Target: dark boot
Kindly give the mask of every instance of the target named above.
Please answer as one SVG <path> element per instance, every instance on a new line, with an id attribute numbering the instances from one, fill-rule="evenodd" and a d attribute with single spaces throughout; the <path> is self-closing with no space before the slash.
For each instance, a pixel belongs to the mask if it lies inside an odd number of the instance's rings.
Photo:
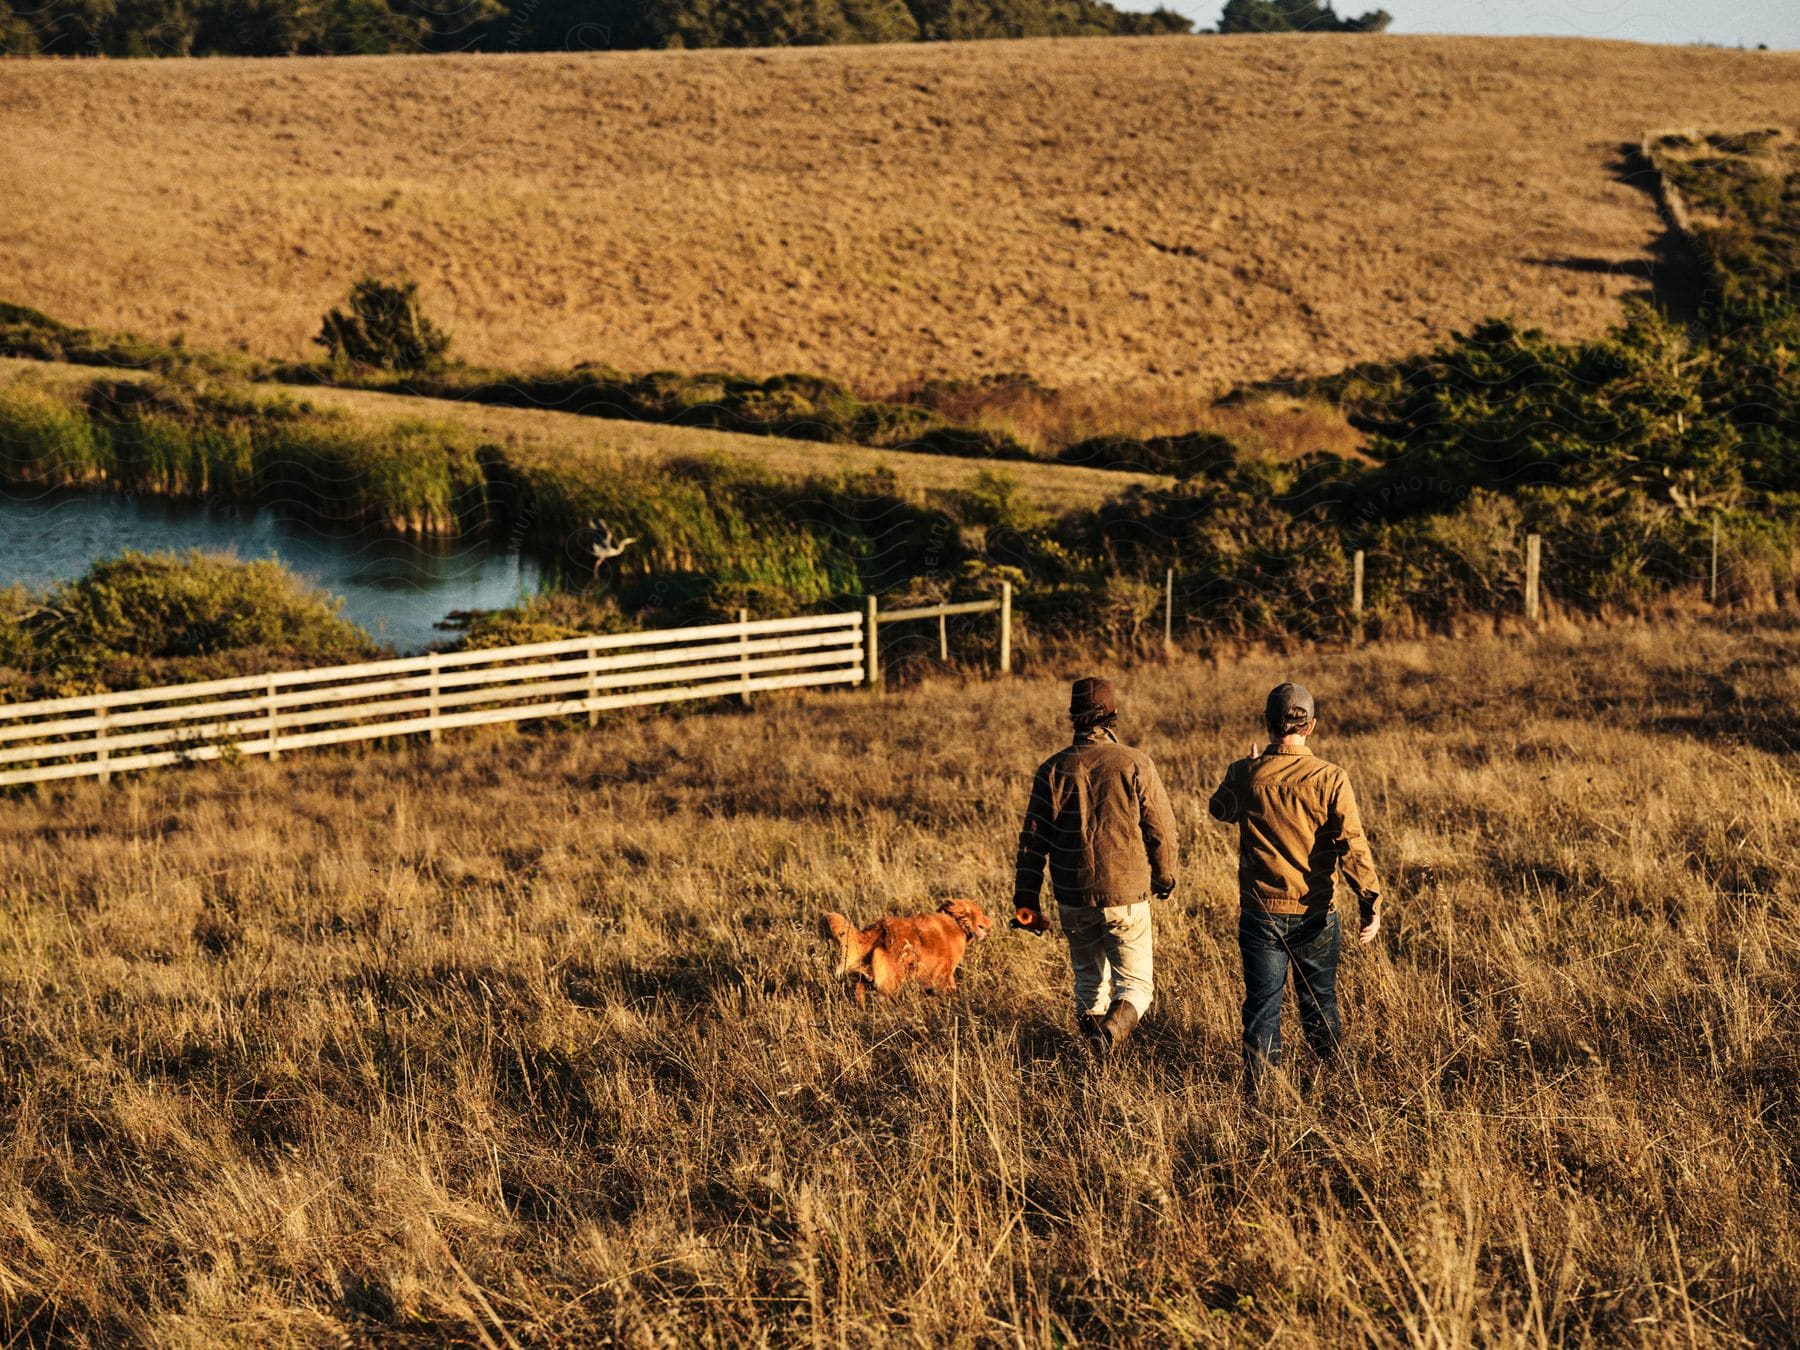
<path id="1" fill-rule="evenodd" d="M 1123 999 L 1114 1003 L 1104 1018 L 1098 1020 L 1089 1040 L 1097 1054 L 1104 1056 L 1114 1051 L 1129 1037 L 1139 1020 L 1139 1014 L 1135 1006 Z"/>
<path id="2" fill-rule="evenodd" d="M 1075 1019 L 1076 1040 L 1078 1045 L 1090 1052 L 1095 1050 L 1100 1032 L 1101 1016 L 1087 1013 L 1078 1013 Z"/>

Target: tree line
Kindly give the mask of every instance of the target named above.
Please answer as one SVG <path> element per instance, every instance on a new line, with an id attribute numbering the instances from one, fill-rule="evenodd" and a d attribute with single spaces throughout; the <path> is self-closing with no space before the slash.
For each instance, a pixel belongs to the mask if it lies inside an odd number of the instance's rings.
<path id="1" fill-rule="evenodd" d="M 42 5 L 0 0 L 0 54 L 129 57 L 215 55 L 249 56 L 772 46 L 1035 37 L 1186 34 L 1194 31 L 1193 21 L 1167 8 L 1135 13 L 1099 0 L 49 0 Z M 1228 0 L 1216 31 L 1230 33 L 1294 31 L 1379 32 L 1391 21 L 1385 10 L 1344 18 L 1320 0 Z"/>

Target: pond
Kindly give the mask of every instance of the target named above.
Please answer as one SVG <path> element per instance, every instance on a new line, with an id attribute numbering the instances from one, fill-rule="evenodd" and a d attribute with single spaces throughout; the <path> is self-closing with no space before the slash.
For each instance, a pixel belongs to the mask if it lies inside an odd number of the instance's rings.
<path id="1" fill-rule="evenodd" d="M 452 636 L 434 626 L 454 610 L 504 608 L 538 591 L 546 573 L 534 560 L 478 537 L 444 541 L 408 539 L 374 528 L 355 530 L 303 520 L 271 508 L 174 501 L 158 497 L 0 488 L 0 586 L 22 583 L 35 591 L 80 576 L 93 561 L 132 549 L 140 552 L 202 550 L 232 553 L 244 560 L 273 558 L 310 583 L 344 600 L 343 615 L 404 655 Z"/>

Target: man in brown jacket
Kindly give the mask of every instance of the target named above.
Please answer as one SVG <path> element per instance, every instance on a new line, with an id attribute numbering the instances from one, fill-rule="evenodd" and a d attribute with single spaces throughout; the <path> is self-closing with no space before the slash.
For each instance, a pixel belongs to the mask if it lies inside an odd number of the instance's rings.
<path id="1" fill-rule="evenodd" d="M 1178 880 L 1178 849 L 1173 817 L 1164 787 L 1149 756 L 1120 744 L 1114 734 L 1118 699 L 1105 679 L 1083 678 L 1073 684 L 1070 708 L 1074 742 L 1043 763 L 1035 776 L 1017 852 L 1014 925 L 1040 935 L 1049 930 L 1039 906 L 1046 859 L 1063 931 L 1069 940 L 1078 1028 L 1091 1050 L 1103 1055 L 1124 1040 L 1150 1006 L 1153 995 L 1153 959 L 1150 899 L 1171 895 Z"/>
<path id="2" fill-rule="evenodd" d="M 1372 942 L 1380 927 L 1380 892 L 1374 865 L 1348 778 L 1341 768 L 1315 756 L 1305 744 L 1317 725 L 1313 696 L 1301 686 L 1286 682 L 1270 692 L 1264 709 L 1271 741 L 1261 754 L 1232 763 L 1208 806 L 1215 819 L 1239 826 L 1239 941 L 1245 976 L 1245 997 L 1242 1009 L 1245 1089 L 1256 1092 L 1267 1068 L 1279 1062 L 1281 1004 L 1290 968 L 1304 1034 L 1320 1058 L 1330 1058 L 1342 1035 L 1335 993 L 1340 934 L 1334 903 L 1334 878 L 1339 865 L 1359 903 L 1361 942 Z"/>

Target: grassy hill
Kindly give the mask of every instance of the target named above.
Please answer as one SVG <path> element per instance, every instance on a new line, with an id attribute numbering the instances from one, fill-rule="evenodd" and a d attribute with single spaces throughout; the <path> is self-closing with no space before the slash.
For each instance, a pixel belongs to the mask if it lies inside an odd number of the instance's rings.
<path id="1" fill-rule="evenodd" d="M 1800 56 L 1556 40 L 1294 37 L 1026 41 L 955 46 L 470 57 L 11 64 L 0 87 L 0 196 L 10 203 L 0 293 L 76 322 L 302 356 L 323 312 L 360 273 L 412 274 L 467 358 L 514 367 L 592 358 L 630 369 L 817 370 L 881 392 L 922 376 L 1024 371 L 1056 386 L 1109 385 L 1137 398 L 1408 355 L 1494 311 L 1565 337 L 1597 335 L 1644 280 L 1663 231 L 1650 196 L 1618 178 L 1618 148 L 1652 126 L 1757 126 L 1800 101 Z"/>

